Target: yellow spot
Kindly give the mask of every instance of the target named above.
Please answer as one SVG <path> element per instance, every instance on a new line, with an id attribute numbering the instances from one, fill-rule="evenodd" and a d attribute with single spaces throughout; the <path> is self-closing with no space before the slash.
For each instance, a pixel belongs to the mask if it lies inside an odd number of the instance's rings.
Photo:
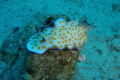
<path id="1" fill-rule="evenodd" d="M 66 24 L 67 26 L 67 21 Z"/>
<path id="2" fill-rule="evenodd" d="M 47 35 L 44 36 L 47 37 Z"/>
<path id="3" fill-rule="evenodd" d="M 61 42 L 64 43 L 64 41 Z"/>
<path id="4" fill-rule="evenodd" d="M 77 22 L 77 20 L 74 21 Z"/>
<path id="5" fill-rule="evenodd" d="M 61 34 L 58 35 L 61 36 Z"/>
<path id="6" fill-rule="evenodd" d="M 58 32 L 53 32 L 56 33 Z"/>
<path id="7" fill-rule="evenodd" d="M 37 44 L 34 45 L 37 46 Z"/>
<path id="8" fill-rule="evenodd" d="M 61 28 L 58 30 L 63 30 Z"/>
<path id="9" fill-rule="evenodd" d="M 32 42 L 31 45 L 33 44 Z"/>
<path id="10" fill-rule="evenodd" d="M 87 42 L 87 37 L 86 40 Z"/>
<path id="11" fill-rule="evenodd" d="M 64 24 L 64 21 L 63 22 Z"/>
<path id="12" fill-rule="evenodd" d="M 34 43 L 36 42 L 35 40 Z"/>
<path id="13" fill-rule="evenodd" d="M 69 34 L 72 35 L 72 33 Z"/>
<path id="14" fill-rule="evenodd" d="M 47 48 L 50 50 L 52 48 Z"/>
<path id="15" fill-rule="evenodd" d="M 76 35 L 76 33 L 73 34 Z"/>
<path id="16" fill-rule="evenodd" d="M 85 43 L 85 38 L 84 41 Z"/>
<path id="17" fill-rule="evenodd" d="M 64 28 L 64 26 L 61 27 Z"/>
<path id="18" fill-rule="evenodd" d="M 81 36 L 80 39 L 81 40 L 82 40 Z"/>
<path id="19" fill-rule="evenodd" d="M 40 36 L 42 34 L 37 35 Z"/>
<path id="20" fill-rule="evenodd" d="M 72 30 L 74 30 L 73 27 Z"/>
<path id="21" fill-rule="evenodd" d="M 56 38 L 53 39 L 56 40 Z"/>
<path id="22" fill-rule="evenodd" d="M 75 23 L 73 22 L 72 22 L 73 24 Z"/>
<path id="23" fill-rule="evenodd" d="M 51 30 L 52 33 L 54 30 Z"/>
<path id="24" fill-rule="evenodd" d="M 51 45 L 53 42 L 50 42 Z"/>
<path id="25" fill-rule="evenodd" d="M 31 38 L 34 39 L 36 37 Z"/>
<path id="26" fill-rule="evenodd" d="M 55 26 L 52 27 L 55 28 Z"/>
<path id="27" fill-rule="evenodd" d="M 46 41 L 47 43 L 47 38 Z"/>
<path id="28" fill-rule="evenodd" d="M 67 36 L 64 37 L 67 38 Z"/>
<path id="29" fill-rule="evenodd" d="M 70 28 L 69 28 L 70 30 L 72 29 Z"/>
<path id="30" fill-rule="evenodd" d="M 84 32 L 85 34 L 85 31 Z"/>
<path id="31" fill-rule="evenodd" d="M 56 45 L 53 45 L 53 48 L 56 48 Z"/>
<path id="32" fill-rule="evenodd" d="M 48 31 L 47 29 L 46 31 Z"/>
<path id="33" fill-rule="evenodd" d="M 65 30 L 67 30 L 66 27 Z"/>
<path id="34" fill-rule="evenodd" d="M 58 38 L 60 38 L 59 36 Z"/>
<path id="35" fill-rule="evenodd" d="M 53 34 L 51 33 L 47 34 L 49 35 Z"/>
<path id="36" fill-rule="evenodd" d="M 84 35 L 81 36 L 84 37 Z"/>
<path id="37" fill-rule="evenodd" d="M 42 48 L 46 48 L 44 45 Z"/>
<path id="38" fill-rule="evenodd" d="M 80 48 L 82 49 L 84 47 L 81 46 Z"/>
<path id="39" fill-rule="evenodd" d="M 59 32 L 61 32 L 60 30 Z"/>
<path id="40" fill-rule="evenodd" d="M 65 35 L 65 33 L 62 34 Z"/>
<path id="41" fill-rule="evenodd" d="M 72 24 L 71 27 L 73 26 Z"/>
<path id="42" fill-rule="evenodd" d="M 72 37 L 73 39 L 73 36 Z"/>
<path id="43" fill-rule="evenodd" d="M 80 32 L 79 29 L 78 32 Z"/>
<path id="44" fill-rule="evenodd" d="M 67 46 L 67 49 L 71 48 Z"/>
<path id="45" fill-rule="evenodd" d="M 82 30 L 83 32 L 83 29 Z"/>
<path id="46" fill-rule="evenodd" d="M 53 34 L 56 36 L 58 34 Z"/>
<path id="47" fill-rule="evenodd" d="M 66 32 L 69 33 L 69 31 Z"/>
<path id="48" fill-rule="evenodd" d="M 64 39 L 63 36 L 62 39 Z"/>
<path id="49" fill-rule="evenodd" d="M 76 41 L 76 38 L 75 39 Z"/>
<path id="50" fill-rule="evenodd" d="M 60 21 L 60 24 L 62 24 L 62 21 Z"/>
<path id="51" fill-rule="evenodd" d="M 79 34 L 78 35 L 79 37 Z"/>
<path id="52" fill-rule="evenodd" d="M 41 47 L 38 47 L 39 50 Z"/>
<path id="53" fill-rule="evenodd" d="M 79 41 L 78 44 L 79 46 Z"/>
<path id="54" fill-rule="evenodd" d="M 64 41 L 67 42 L 67 40 Z"/>
<path id="55" fill-rule="evenodd" d="M 67 46 L 67 44 L 63 45 L 66 46 Z"/>
<path id="56" fill-rule="evenodd" d="M 71 41 L 71 38 L 69 38 L 69 41 Z"/>
<path id="57" fill-rule="evenodd" d="M 75 47 L 72 48 L 75 49 Z"/>
<path id="58" fill-rule="evenodd" d="M 40 39 L 40 43 L 43 43 L 42 39 L 41 41 Z"/>
<path id="59" fill-rule="evenodd" d="M 84 42 L 81 43 L 84 44 Z"/>
<path id="60" fill-rule="evenodd" d="M 34 47 L 31 48 L 34 49 Z"/>
<path id="61" fill-rule="evenodd" d="M 50 40 L 49 38 L 48 40 Z"/>
<path id="62" fill-rule="evenodd" d="M 79 38 L 76 39 L 79 40 Z"/>
<path id="63" fill-rule="evenodd" d="M 61 44 L 60 40 L 59 42 L 58 40 L 58 44 Z"/>
<path id="64" fill-rule="evenodd" d="M 59 46 L 62 47 L 62 45 Z"/>
<path id="65" fill-rule="evenodd" d="M 74 26 L 77 27 L 77 25 Z"/>
<path id="66" fill-rule="evenodd" d="M 78 45 L 81 46 L 81 44 Z"/>
<path id="67" fill-rule="evenodd" d="M 53 39 L 55 37 L 50 37 Z"/>
<path id="68" fill-rule="evenodd" d="M 73 44 L 76 45 L 76 43 Z"/>
<path id="69" fill-rule="evenodd" d="M 74 29 L 77 30 L 77 28 Z"/>

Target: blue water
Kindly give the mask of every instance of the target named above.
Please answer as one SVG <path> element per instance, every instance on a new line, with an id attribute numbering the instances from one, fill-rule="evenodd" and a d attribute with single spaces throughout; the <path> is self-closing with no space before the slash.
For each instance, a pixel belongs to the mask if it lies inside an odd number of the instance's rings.
<path id="1" fill-rule="evenodd" d="M 88 36 L 88 40 L 86 44 L 84 45 L 83 50 L 78 54 L 84 54 L 86 58 L 87 59 L 83 62 L 77 62 L 76 70 L 76 74 L 72 77 L 72 80 L 120 80 L 120 0 L 0 0 L 0 52 L 0 80 L 23 80 L 24 78 L 23 73 L 25 72 L 24 67 L 26 67 L 24 61 L 26 60 L 26 56 L 28 55 L 24 45 L 27 43 L 23 42 L 27 40 L 26 39 L 27 32 L 23 32 L 25 27 L 30 23 L 34 22 L 33 23 L 39 26 L 43 26 L 44 22 L 49 16 L 60 15 L 67 15 L 70 19 L 76 19 L 80 20 L 85 13 L 88 19 L 88 22 L 92 23 L 94 22 L 97 27 L 87 32 Z M 21 50 L 21 53 L 17 52 Z M 17 34 L 22 33 L 19 35 Z M 23 40 L 19 39 L 22 38 Z M 20 41 L 15 41 L 18 40 Z"/>

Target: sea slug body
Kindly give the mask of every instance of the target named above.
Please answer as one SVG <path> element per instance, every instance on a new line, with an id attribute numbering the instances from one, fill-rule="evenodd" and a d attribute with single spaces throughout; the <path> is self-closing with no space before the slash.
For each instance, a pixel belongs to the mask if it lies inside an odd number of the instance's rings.
<path id="1" fill-rule="evenodd" d="M 83 18 L 81 20 L 80 24 L 79 24 L 77 19 L 69 21 L 68 23 L 65 19 L 61 18 L 56 19 L 54 23 L 54 26 L 45 28 L 44 30 L 38 33 L 33 35 L 29 40 L 26 46 L 28 50 L 39 54 L 43 54 L 45 51 L 53 49 L 66 49 L 64 48 L 71 49 L 77 49 L 85 44 L 88 38 L 87 33 L 86 35 L 86 31 L 88 31 L 92 29 L 93 28 L 93 24 L 89 24 L 88 26 L 86 19 L 87 20 L 86 16 L 83 16 Z"/>

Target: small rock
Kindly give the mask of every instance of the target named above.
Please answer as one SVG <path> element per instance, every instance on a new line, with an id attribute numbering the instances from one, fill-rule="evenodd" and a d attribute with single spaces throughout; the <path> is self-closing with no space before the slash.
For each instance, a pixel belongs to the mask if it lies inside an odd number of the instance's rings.
<path id="1" fill-rule="evenodd" d="M 80 62 L 84 62 L 86 59 L 85 55 L 83 54 L 82 54 L 78 56 L 78 61 Z"/>

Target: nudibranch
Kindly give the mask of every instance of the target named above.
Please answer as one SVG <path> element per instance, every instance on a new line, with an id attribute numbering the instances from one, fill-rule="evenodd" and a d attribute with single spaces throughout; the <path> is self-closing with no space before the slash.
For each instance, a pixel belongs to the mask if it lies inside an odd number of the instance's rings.
<path id="1" fill-rule="evenodd" d="M 88 38 L 87 33 L 86 35 L 86 31 L 88 31 L 92 29 L 93 27 L 93 23 L 91 24 L 87 24 L 87 18 L 86 16 L 82 16 L 84 17 L 82 18 L 80 23 L 79 24 L 77 19 L 73 20 L 72 20 L 68 22 L 64 19 L 63 18 L 59 18 L 54 21 L 54 26 L 50 27 L 48 27 L 44 29 L 40 32 L 37 32 L 39 33 L 33 35 L 29 40 L 26 46 L 28 50 L 36 53 L 41 54 L 45 53 L 47 50 L 56 49 L 77 49 L 85 44 Z"/>

